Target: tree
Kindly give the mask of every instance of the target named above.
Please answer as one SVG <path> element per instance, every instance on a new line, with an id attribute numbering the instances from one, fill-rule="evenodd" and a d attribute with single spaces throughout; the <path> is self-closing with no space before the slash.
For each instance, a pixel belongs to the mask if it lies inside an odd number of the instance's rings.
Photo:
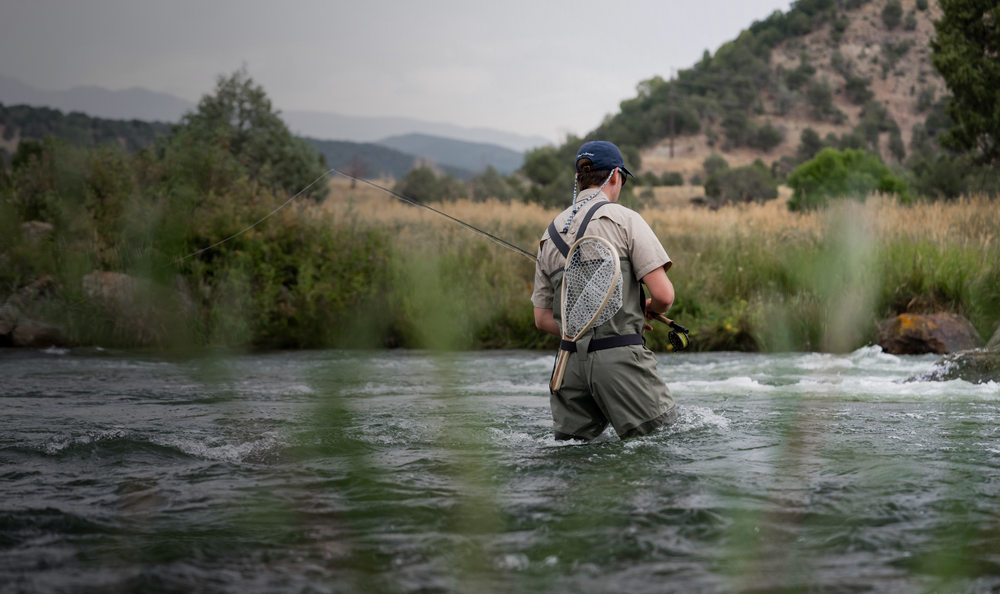
<path id="1" fill-rule="evenodd" d="M 890 0 L 886 4 L 881 13 L 881 17 L 888 30 L 891 30 L 898 26 L 902 20 L 904 11 L 900 0 Z"/>
<path id="2" fill-rule="evenodd" d="M 813 159 L 797 167 L 787 180 L 788 186 L 794 190 L 793 196 L 788 205 L 791 210 L 815 208 L 825 205 L 830 198 L 848 197 L 862 200 L 872 191 L 898 195 L 901 201 L 910 201 L 910 196 L 906 184 L 894 176 L 878 157 L 864 151 L 848 149 L 841 151 L 828 147 L 822 151 Z"/>
<path id="3" fill-rule="evenodd" d="M 219 76 L 214 94 L 204 96 L 199 103 L 196 111 L 185 115 L 174 131 L 173 141 L 192 141 L 220 146 L 235 157 L 244 168 L 251 179 L 291 194 L 300 192 L 325 172 L 321 159 L 311 146 L 301 138 L 294 137 L 272 106 L 262 87 L 255 85 L 245 69 L 241 68 L 228 77 Z M 309 190 L 309 196 L 319 199 L 326 195 L 326 184 L 318 184 Z"/>
<path id="4" fill-rule="evenodd" d="M 705 192 L 707 196 L 717 203 L 763 202 L 777 197 L 778 182 L 772 174 L 771 170 L 759 159 L 750 165 L 734 168 L 726 168 L 718 170 L 709 177 L 705 184 Z"/>
<path id="5" fill-rule="evenodd" d="M 1000 48 L 1000 5 L 990 0 L 941 0 L 942 19 L 935 21 L 936 37 L 931 42 L 933 65 L 945 80 L 953 96 L 947 108 L 947 114 L 957 125 L 940 138 L 940 143 L 947 148 L 958 151 L 978 150 L 982 161 L 993 164 L 1000 160 L 1000 64 L 996 55 Z"/>

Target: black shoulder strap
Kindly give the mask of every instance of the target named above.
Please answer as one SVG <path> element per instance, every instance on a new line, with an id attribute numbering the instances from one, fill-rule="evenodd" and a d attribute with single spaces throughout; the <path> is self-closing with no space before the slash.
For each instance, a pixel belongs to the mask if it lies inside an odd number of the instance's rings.
<path id="1" fill-rule="evenodd" d="M 548 233 L 550 238 L 555 246 L 564 257 L 568 256 L 570 246 L 565 242 L 555 226 L 555 220 L 548 226 Z M 583 237 L 590 222 L 597 210 L 606 205 L 615 203 L 607 201 L 600 201 L 588 210 L 576 235 L 576 238 Z"/>
<path id="2" fill-rule="evenodd" d="M 569 246 L 562 238 L 555 226 L 554 221 L 549 226 L 548 231 L 549 237 L 555 246 L 564 257 L 568 257 Z"/>

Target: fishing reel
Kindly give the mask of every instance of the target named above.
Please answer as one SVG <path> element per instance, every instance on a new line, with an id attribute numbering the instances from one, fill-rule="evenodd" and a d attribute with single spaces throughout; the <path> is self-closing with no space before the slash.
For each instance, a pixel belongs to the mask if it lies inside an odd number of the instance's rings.
<path id="1" fill-rule="evenodd" d="M 668 335 L 668 339 L 674 351 L 682 351 L 688 348 L 690 342 L 688 329 L 672 321 L 669 324 L 671 329 Z"/>

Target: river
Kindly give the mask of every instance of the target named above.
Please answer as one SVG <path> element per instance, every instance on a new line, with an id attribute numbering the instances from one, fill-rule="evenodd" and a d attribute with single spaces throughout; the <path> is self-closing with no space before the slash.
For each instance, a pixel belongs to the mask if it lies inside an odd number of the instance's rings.
<path id="1" fill-rule="evenodd" d="M 847 355 L 730 353 L 661 355 L 660 368 L 679 405 L 679 420 L 668 429 L 622 443 L 610 431 L 587 445 L 554 442 L 546 386 L 553 355 L 520 351 L 442 354 L 410 351 L 210 352 L 188 357 L 98 350 L 0 351 L 0 592 L 553 592 L 994 591 L 1000 587 L 1000 385 L 901 381 L 932 366 L 935 356 L 894 357 L 873 346 Z"/>

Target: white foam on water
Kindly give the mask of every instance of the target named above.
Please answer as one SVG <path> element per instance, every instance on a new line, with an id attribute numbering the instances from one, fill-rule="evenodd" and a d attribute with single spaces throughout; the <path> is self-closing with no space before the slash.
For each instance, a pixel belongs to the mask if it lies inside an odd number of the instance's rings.
<path id="1" fill-rule="evenodd" d="M 154 444 L 177 449 L 189 455 L 208 460 L 236 463 L 240 463 L 250 460 L 264 460 L 272 455 L 285 445 L 276 432 L 264 432 L 256 439 L 236 444 L 213 438 L 206 440 L 173 436 L 149 440 Z"/>
<path id="2" fill-rule="evenodd" d="M 828 371 L 847 370 L 855 367 L 855 362 L 848 358 L 822 353 L 810 353 L 801 357 L 795 362 L 795 366 L 800 369 L 814 371 Z"/>
<path id="3" fill-rule="evenodd" d="M 45 349 L 40 352 L 52 355 L 65 355 L 70 353 L 70 349 L 64 348 L 60 348 L 53 346 Z"/>
<path id="4" fill-rule="evenodd" d="M 680 381 L 676 379 L 668 382 L 669 387 L 676 392 L 712 393 L 716 392 L 729 393 L 739 393 L 758 392 L 767 393 L 775 391 L 779 388 L 761 383 L 747 376 L 736 376 L 719 380 L 694 380 Z"/>
<path id="5" fill-rule="evenodd" d="M 684 406 L 678 408 L 678 417 L 676 422 L 671 425 L 668 429 L 669 433 L 674 433 L 695 431 L 703 429 L 713 429 L 724 432 L 730 431 L 730 420 L 708 408 L 693 406 L 694 407 Z"/>

